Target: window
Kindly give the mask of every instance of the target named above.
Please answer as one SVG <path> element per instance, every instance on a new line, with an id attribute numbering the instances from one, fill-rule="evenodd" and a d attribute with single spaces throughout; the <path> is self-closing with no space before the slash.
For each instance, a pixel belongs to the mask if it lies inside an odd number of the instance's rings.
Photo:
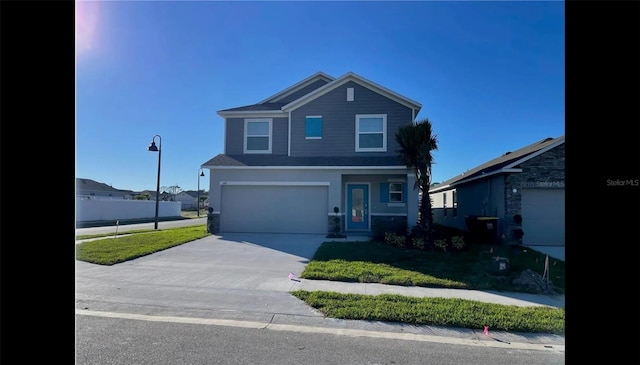
<path id="1" fill-rule="evenodd" d="M 446 216 L 447 216 L 447 193 L 445 192 L 443 192 L 443 215 Z"/>
<path id="2" fill-rule="evenodd" d="M 453 217 L 457 217 L 457 195 L 455 190 L 452 192 L 453 196 Z"/>
<path id="3" fill-rule="evenodd" d="M 356 134 L 355 138 L 356 150 L 358 152 L 384 152 L 387 150 L 386 125 L 387 118 L 386 114 L 380 114 L 378 115 L 356 115 Z"/>
<path id="4" fill-rule="evenodd" d="M 390 183 L 389 186 L 389 202 L 394 203 L 398 203 L 403 202 L 403 184 L 401 183 Z"/>
<path id="5" fill-rule="evenodd" d="M 402 182 L 393 181 L 395 182 L 386 182 L 380 183 L 380 203 L 388 203 L 388 206 L 404 206 L 405 200 L 404 200 L 406 193 L 406 184 Z"/>
<path id="6" fill-rule="evenodd" d="M 271 134 L 272 136 L 272 119 L 245 119 L 245 128 L 244 153 L 271 153 L 272 143 Z"/>
<path id="7" fill-rule="evenodd" d="M 322 116 L 306 116 L 306 133 L 305 135 L 306 139 L 322 139 Z"/>
<path id="8" fill-rule="evenodd" d="M 347 101 L 354 101 L 354 88 L 347 88 Z"/>

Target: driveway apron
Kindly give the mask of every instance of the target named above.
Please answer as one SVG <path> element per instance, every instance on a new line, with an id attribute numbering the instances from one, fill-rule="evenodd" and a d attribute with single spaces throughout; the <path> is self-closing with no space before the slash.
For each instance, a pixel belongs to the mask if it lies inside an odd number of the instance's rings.
<path id="1" fill-rule="evenodd" d="M 322 315 L 288 293 L 296 283 L 288 274 L 299 275 L 325 239 L 323 235 L 291 234 L 238 234 L 213 235 L 133 260 L 109 266 L 99 265 L 76 261 L 76 308 L 111 311 L 130 311 L 147 314 L 184 315 L 191 313 L 202 315 L 208 311 L 214 315 L 232 318 L 284 314 L 321 317 Z"/>

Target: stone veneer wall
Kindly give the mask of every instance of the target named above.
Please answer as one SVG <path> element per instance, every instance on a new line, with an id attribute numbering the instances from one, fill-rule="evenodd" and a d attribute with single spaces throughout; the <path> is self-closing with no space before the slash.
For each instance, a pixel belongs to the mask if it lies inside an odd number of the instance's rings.
<path id="1" fill-rule="evenodd" d="M 520 173 L 514 173 L 505 176 L 505 231 L 505 240 L 514 242 L 513 229 L 520 228 L 521 230 L 521 225 L 517 224 L 513 221 L 513 216 L 517 214 L 522 214 L 521 197 L 521 190 L 524 185 L 529 184 L 549 184 L 550 188 L 564 188 L 565 176 L 565 143 L 531 159 L 518 166 L 524 170 Z M 517 192 L 513 193 L 513 188 L 517 188 Z M 522 240 L 517 240 L 520 245 Z"/>
<path id="2" fill-rule="evenodd" d="M 220 214 L 218 214 L 208 213 L 207 220 L 207 232 L 215 234 L 215 233 L 219 233 L 220 229 Z"/>
<path id="3" fill-rule="evenodd" d="M 334 233 L 335 221 L 336 215 L 332 214 L 328 216 L 328 228 L 327 230 L 328 234 Z M 337 233 L 339 234 L 343 234 L 344 232 L 344 214 L 340 212 L 337 216 L 339 220 L 338 224 L 341 230 Z"/>

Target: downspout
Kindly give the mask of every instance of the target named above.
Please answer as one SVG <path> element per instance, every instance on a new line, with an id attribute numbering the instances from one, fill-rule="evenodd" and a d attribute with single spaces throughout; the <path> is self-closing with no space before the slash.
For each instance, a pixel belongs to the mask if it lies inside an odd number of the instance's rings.
<path id="1" fill-rule="evenodd" d="M 291 156 L 290 152 L 291 148 L 291 111 L 289 111 L 288 130 L 288 156 Z"/>
<path id="2" fill-rule="evenodd" d="M 223 149 L 225 155 L 227 153 L 226 148 L 226 139 L 227 123 L 227 119 L 225 116 L 224 120 L 223 133 Z"/>

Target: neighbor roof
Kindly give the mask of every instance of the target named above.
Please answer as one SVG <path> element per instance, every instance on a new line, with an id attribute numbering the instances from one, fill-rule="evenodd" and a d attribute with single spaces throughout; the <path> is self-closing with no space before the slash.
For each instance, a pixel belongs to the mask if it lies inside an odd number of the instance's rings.
<path id="1" fill-rule="evenodd" d="M 472 169 L 458 175 L 432 188 L 428 191 L 433 192 L 450 188 L 481 176 L 493 174 L 505 169 L 512 168 L 537 155 L 537 153 L 542 152 L 560 145 L 564 142 L 565 137 L 561 136 L 556 138 L 549 137 L 526 146 L 515 151 L 509 151 L 502 155 Z"/>
<path id="2" fill-rule="evenodd" d="M 76 178 L 76 190 L 86 190 L 99 191 L 112 192 L 116 192 L 127 193 L 132 191 L 128 190 L 117 189 L 107 184 L 98 182 L 94 180 L 83 178 Z"/>

